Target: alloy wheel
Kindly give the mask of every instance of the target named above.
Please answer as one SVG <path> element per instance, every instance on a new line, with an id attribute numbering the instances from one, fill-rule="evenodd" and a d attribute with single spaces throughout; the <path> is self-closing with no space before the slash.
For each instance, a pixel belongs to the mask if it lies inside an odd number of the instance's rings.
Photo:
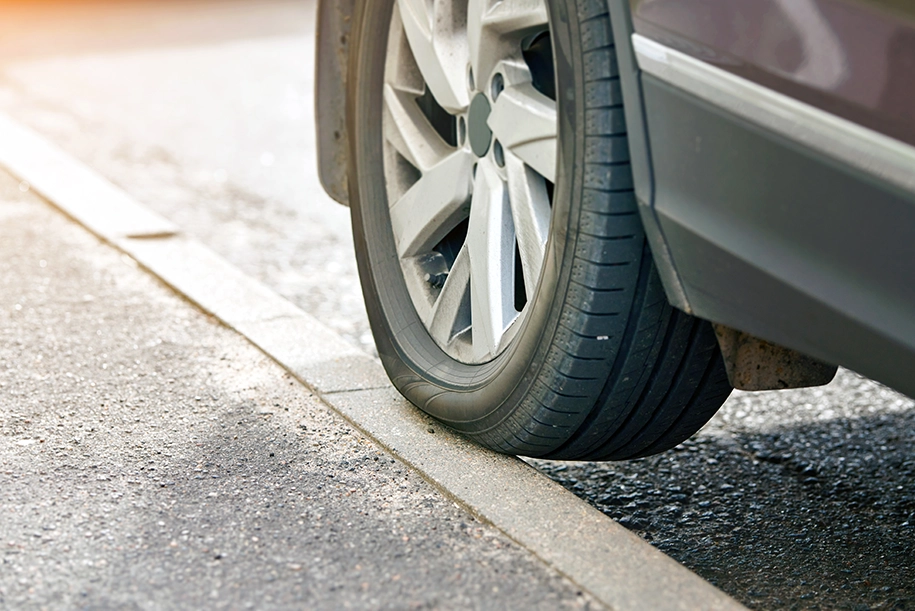
<path id="1" fill-rule="evenodd" d="M 504 351 L 518 331 L 537 290 L 549 233 L 557 150 L 557 121 L 554 68 L 545 0 L 397 0 L 393 10 L 385 64 L 383 102 L 384 173 L 392 230 L 405 283 L 417 315 L 440 348 L 453 359 L 469 364 L 485 363 Z"/>

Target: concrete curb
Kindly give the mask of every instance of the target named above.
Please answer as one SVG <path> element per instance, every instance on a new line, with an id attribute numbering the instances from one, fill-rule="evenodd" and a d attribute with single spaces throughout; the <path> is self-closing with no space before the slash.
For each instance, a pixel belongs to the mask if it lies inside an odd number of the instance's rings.
<path id="1" fill-rule="evenodd" d="M 608 606 L 615 609 L 742 609 L 741 605 L 520 460 L 489 452 L 452 433 L 411 406 L 392 388 L 379 362 L 355 348 L 314 318 L 243 273 L 201 244 L 180 235 L 176 227 L 132 199 L 128 194 L 27 129 L 0 114 L 0 163 L 64 212 L 104 240 L 123 251 L 187 299 L 251 341 L 303 383 L 316 391 L 326 404 L 473 513 L 487 521 Z"/>

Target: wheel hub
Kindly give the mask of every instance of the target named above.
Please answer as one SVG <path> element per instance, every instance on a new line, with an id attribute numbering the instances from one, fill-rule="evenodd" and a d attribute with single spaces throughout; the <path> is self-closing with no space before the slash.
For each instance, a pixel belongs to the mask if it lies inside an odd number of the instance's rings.
<path id="1" fill-rule="evenodd" d="M 491 111 L 491 106 L 486 96 L 482 93 L 478 93 L 471 102 L 468 114 L 468 133 L 472 151 L 478 157 L 484 157 L 487 153 L 490 147 L 492 138 L 492 132 L 487 122 Z"/>

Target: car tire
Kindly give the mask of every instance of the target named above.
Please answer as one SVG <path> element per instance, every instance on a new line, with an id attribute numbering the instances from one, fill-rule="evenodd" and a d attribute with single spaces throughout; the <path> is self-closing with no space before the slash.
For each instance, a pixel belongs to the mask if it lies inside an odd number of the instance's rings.
<path id="1" fill-rule="evenodd" d="M 490 40 L 490 49 L 507 49 L 508 58 L 487 73 L 495 60 L 470 51 L 465 94 L 445 60 L 429 63 L 429 52 L 456 58 L 456 70 L 465 71 L 459 44 L 435 48 L 435 36 L 415 38 L 441 26 L 457 32 L 484 21 L 466 17 L 492 8 L 488 0 L 442 1 L 443 15 L 424 15 L 425 0 L 357 0 L 347 88 L 350 193 L 355 249 L 368 314 L 381 361 L 397 389 L 420 409 L 493 450 L 516 455 L 577 460 L 620 460 L 656 454 L 680 443 L 709 421 L 731 391 L 711 326 L 669 306 L 642 228 L 633 189 L 621 92 L 606 1 L 594 0 L 546 0 L 546 35 L 534 26 Z M 495 147 L 501 140 L 516 143 L 534 132 L 534 121 L 518 110 L 514 124 L 497 107 L 503 90 L 527 104 L 520 91 L 539 104 L 552 93 L 555 110 L 555 172 L 545 165 L 547 144 Z M 519 264 L 523 232 L 529 230 L 530 217 L 518 221 L 512 196 L 531 201 L 530 189 L 549 199 L 548 228 L 538 264 Z M 451 175 L 422 162 L 428 150 L 471 152 L 452 163 Z M 423 209 L 400 204 L 413 190 L 438 207 L 431 222 Z M 443 142 L 408 141 L 412 133 L 431 134 L 410 100 L 415 102 Z M 503 0 L 496 8 L 528 10 L 532 3 Z M 482 115 L 493 133 L 488 150 Z M 540 23 L 521 14 L 510 23 Z M 509 242 L 513 243 L 515 269 L 509 267 Z M 482 40 L 484 35 L 465 32 L 466 40 Z M 444 324 L 435 321 L 442 309 L 449 313 Z M 516 187 L 524 175 L 528 191 Z M 467 181 L 467 201 L 460 202 Z"/>

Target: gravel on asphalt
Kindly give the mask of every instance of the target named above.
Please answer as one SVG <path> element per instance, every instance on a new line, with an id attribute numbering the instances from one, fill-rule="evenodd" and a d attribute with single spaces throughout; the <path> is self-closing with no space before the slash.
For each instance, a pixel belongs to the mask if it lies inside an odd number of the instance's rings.
<path id="1" fill-rule="evenodd" d="M 915 609 L 915 402 L 845 369 L 837 379 L 827 387 L 798 390 L 735 394 L 702 432 L 670 452 L 646 459 L 621 463 L 568 463 L 533 461 L 538 468 L 692 570 L 752 608 Z"/>

